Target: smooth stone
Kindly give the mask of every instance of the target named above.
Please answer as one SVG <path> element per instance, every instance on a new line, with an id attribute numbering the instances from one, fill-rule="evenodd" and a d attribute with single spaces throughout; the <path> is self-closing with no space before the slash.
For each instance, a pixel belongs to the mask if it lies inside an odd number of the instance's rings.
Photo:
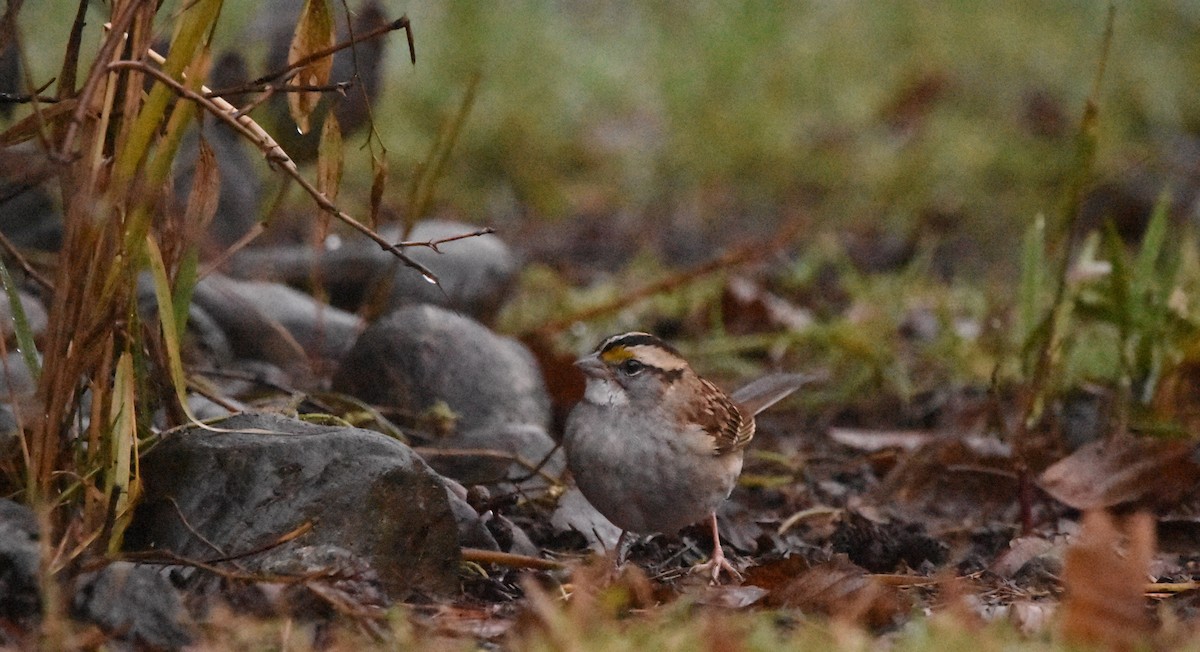
<path id="1" fill-rule="evenodd" d="M 0 619 L 19 621 L 35 618 L 42 611 L 39 585 L 40 560 L 39 547 L 39 531 L 35 514 L 27 507 L 8 499 L 0 499 Z M 5 635 L 0 631 L 0 645 L 5 641 Z"/>
<path id="2" fill-rule="evenodd" d="M 36 338 L 44 334 L 48 324 L 48 314 L 46 308 L 39 299 L 23 291 L 18 290 L 17 295 L 21 308 L 29 327 L 30 334 Z M 0 329 L 5 340 L 11 343 L 15 341 L 15 323 L 13 317 L 12 305 L 6 294 L 0 292 Z M 10 344 L 9 350 L 13 350 Z"/>
<path id="3" fill-rule="evenodd" d="M 97 571 L 86 573 L 77 578 L 72 610 L 75 617 L 94 623 L 117 640 L 131 645 L 133 649 L 179 649 L 193 642 L 192 623 L 178 591 L 164 575 L 162 567 L 116 560 Z"/>
<path id="4" fill-rule="evenodd" d="M 426 305 L 401 308 L 368 328 L 343 360 L 333 380 L 333 389 L 356 397 L 364 401 L 418 417 L 441 405 L 454 415 L 453 427 L 430 441 L 427 447 L 451 451 L 482 448 L 522 457 L 535 464 L 555 447 L 547 432 L 551 418 L 549 397 L 537 363 L 522 343 L 495 334 L 474 320 L 439 307 Z M 528 470 L 503 458 L 480 456 L 463 457 L 451 454 L 428 454 L 432 466 L 466 484 L 500 481 L 508 474 L 525 474 Z M 561 455 L 554 467 L 561 469 Z"/>
<path id="5" fill-rule="evenodd" d="M 519 270 L 519 259 L 510 247 L 494 233 L 458 240 L 440 245 L 440 253 L 426 247 L 405 248 L 406 255 L 429 269 L 438 277 L 439 285 L 433 284 L 374 243 L 358 235 L 348 236 L 340 247 L 319 251 L 308 245 L 284 245 L 247 248 L 234 255 L 226 266 L 227 273 L 234 277 L 280 281 L 296 287 L 307 287 L 316 275 L 337 306 L 356 311 L 362 304 L 373 302 L 378 294 L 387 297 L 374 312 L 385 314 L 404 305 L 424 303 L 447 307 L 484 321 L 491 320 L 507 297 Z M 478 226 L 442 220 L 429 220 L 417 223 L 407 240 L 424 242 L 478 231 Z M 380 235 L 392 242 L 400 240 L 401 230 L 393 225 L 379 229 Z"/>
<path id="6" fill-rule="evenodd" d="M 358 316 L 319 302 L 313 297 L 278 283 L 240 280 L 214 274 L 200 281 L 194 290 L 193 303 L 203 309 L 224 331 L 234 353 L 240 357 L 264 360 L 286 369 L 304 364 L 307 357 L 328 360 L 339 360 L 353 345 L 364 325 Z"/>
<path id="7" fill-rule="evenodd" d="M 241 414 L 216 423 L 217 432 L 191 426 L 169 435 L 141 458 L 145 496 L 126 535 L 126 547 L 132 550 L 164 549 L 185 557 L 202 560 L 252 552 L 309 523 L 312 530 L 283 545 L 297 547 L 328 544 L 344 548 L 374 567 L 389 598 L 401 600 L 414 595 L 449 595 L 456 589 L 459 557 L 458 530 L 441 478 L 404 444 L 375 432 L 355 428 L 323 426 L 271 414 Z M 239 558 L 241 565 L 253 569 L 253 557 Z"/>
<path id="8" fill-rule="evenodd" d="M 574 531 L 584 536 L 590 548 L 597 552 L 604 552 L 615 549 L 621 530 L 595 509 L 578 488 L 571 486 L 560 498 L 550 520 L 552 526 L 557 533 Z"/>

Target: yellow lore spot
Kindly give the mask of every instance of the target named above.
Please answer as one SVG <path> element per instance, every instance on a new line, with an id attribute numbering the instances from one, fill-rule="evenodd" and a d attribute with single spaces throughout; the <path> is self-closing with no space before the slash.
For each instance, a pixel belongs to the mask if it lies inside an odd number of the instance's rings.
<path id="1" fill-rule="evenodd" d="M 628 348 L 624 346 L 618 346 L 609 349 L 601 353 L 600 357 L 605 363 L 612 364 L 617 364 L 634 357 L 633 352 Z"/>

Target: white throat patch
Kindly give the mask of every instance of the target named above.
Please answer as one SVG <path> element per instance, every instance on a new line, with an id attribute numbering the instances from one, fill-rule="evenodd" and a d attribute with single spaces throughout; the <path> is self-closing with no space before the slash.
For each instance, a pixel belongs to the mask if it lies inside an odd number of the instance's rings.
<path id="1" fill-rule="evenodd" d="M 602 406 L 611 405 L 623 405 L 629 402 L 625 390 L 613 381 L 608 379 L 588 378 L 586 385 L 584 399 L 589 403 Z"/>

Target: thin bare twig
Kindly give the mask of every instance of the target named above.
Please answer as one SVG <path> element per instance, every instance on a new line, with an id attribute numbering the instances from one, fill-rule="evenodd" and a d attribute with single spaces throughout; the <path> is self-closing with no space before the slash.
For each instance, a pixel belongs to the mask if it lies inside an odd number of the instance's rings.
<path id="1" fill-rule="evenodd" d="M 411 61 L 415 65 L 416 57 L 411 31 L 411 25 L 407 15 L 403 15 L 399 19 L 351 39 L 317 51 L 289 64 L 280 70 L 263 75 L 245 85 L 251 87 L 272 82 L 282 78 L 286 78 L 313 62 L 335 54 L 339 51 L 350 47 L 360 42 L 367 41 L 395 30 L 404 29 L 407 33 Z"/>
<path id="2" fill-rule="evenodd" d="M 192 525 L 183 513 L 182 509 L 175 498 L 171 496 L 166 497 L 174 508 L 176 514 L 187 530 L 200 541 L 207 545 L 220 555 L 225 556 L 229 554 L 226 551 L 206 537 L 192 526 Z"/>
<path id="3" fill-rule="evenodd" d="M 109 29 L 107 35 L 96 56 L 84 84 L 77 97 L 78 103 L 67 126 L 66 132 L 57 151 L 50 154 L 52 158 L 61 162 L 69 162 L 74 156 L 72 149 L 77 131 L 83 123 L 88 110 L 92 105 L 92 95 L 100 88 L 100 83 L 117 47 L 124 42 L 124 35 L 140 6 L 139 2 L 129 2 L 112 22 L 106 25 Z"/>
<path id="4" fill-rule="evenodd" d="M 441 244 L 495 233 L 495 229 L 491 227 L 484 227 L 484 228 L 471 232 L 428 241 L 403 241 L 396 243 L 397 246 L 406 247 L 426 247 L 438 253 L 442 253 L 439 247 Z"/>
<path id="5" fill-rule="evenodd" d="M 238 553 L 226 555 L 227 556 L 206 560 L 210 563 L 217 563 L 228 562 L 262 553 L 287 543 L 298 538 L 312 530 L 314 523 L 310 520 L 303 523 L 291 531 L 284 534 L 272 541 L 252 549 Z"/>
<path id="6" fill-rule="evenodd" d="M 334 83 L 321 85 L 304 85 L 284 84 L 280 85 L 267 83 L 251 87 L 240 86 L 227 89 L 221 89 L 209 90 L 203 94 L 207 97 L 226 97 L 257 92 L 285 93 L 302 92 L 336 92 L 343 93 L 356 84 L 352 81 L 343 81 Z"/>
<path id="7" fill-rule="evenodd" d="M 3 248 L 7 254 L 13 258 L 31 280 L 32 280 L 45 290 L 53 293 L 54 289 L 53 283 L 36 270 L 14 244 L 2 233 L 0 233 L 0 248 Z"/>
<path id="8" fill-rule="evenodd" d="M 565 564 L 557 561 L 524 555 L 472 548 L 462 548 L 461 555 L 463 561 L 484 564 L 491 564 L 516 568 L 528 568 L 536 570 L 558 570 L 566 568 Z"/>
<path id="9" fill-rule="evenodd" d="M 236 108 L 221 98 L 207 98 L 202 93 L 206 90 L 203 86 L 199 93 L 182 85 L 160 70 L 139 61 L 121 61 L 109 63 L 109 69 L 125 69 L 136 70 L 150 76 L 163 83 L 178 95 L 195 102 L 257 145 L 271 164 L 275 164 L 300 185 L 313 199 L 320 208 L 372 240 L 384 250 L 394 255 L 405 265 L 419 272 L 429 283 L 438 284 L 437 276 L 426 267 L 407 256 L 399 247 L 393 244 L 368 227 L 342 211 L 301 174 L 295 163 L 269 134 L 246 115 L 238 116 Z M 152 58 L 161 58 L 157 53 L 152 53 Z"/>
<path id="10" fill-rule="evenodd" d="M 34 94 L 22 94 L 0 93 L 0 104 L 23 104 L 36 102 L 48 104 L 52 104 L 62 101 L 57 97 Z"/>
<path id="11" fill-rule="evenodd" d="M 60 76 L 61 80 L 57 94 L 60 99 L 68 97 L 74 94 L 76 80 L 76 76 L 83 31 L 86 23 L 87 0 L 79 0 L 77 6 L 63 63 L 62 71 Z"/>
<path id="12" fill-rule="evenodd" d="M 0 93 L 0 104 L 15 104 L 36 102 L 52 104 L 61 101 L 58 97 L 40 95 L 56 81 L 56 78 L 51 78 L 49 81 L 27 94 Z"/>
<path id="13" fill-rule="evenodd" d="M 610 301 L 582 310 L 562 318 L 548 322 L 533 331 L 541 336 L 549 336 L 561 331 L 578 322 L 587 321 L 616 312 L 628 306 L 653 296 L 684 286 L 712 273 L 733 267 L 755 259 L 760 259 L 765 255 L 790 243 L 807 223 L 804 219 L 794 218 L 767 242 L 754 242 L 730 250 L 712 260 L 674 274 L 639 288 L 635 288 Z"/>
<path id="14" fill-rule="evenodd" d="M 517 454 L 494 449 L 482 448 L 451 448 L 413 447 L 413 451 L 425 458 L 436 457 L 480 457 L 507 460 L 526 469 L 530 474 L 527 478 L 535 474 L 541 477 L 552 485 L 562 485 L 562 480 L 554 477 L 541 468 L 557 448 L 553 449 L 545 458 L 537 463 L 532 462 Z M 500 476 L 496 481 L 502 481 L 508 478 Z"/>

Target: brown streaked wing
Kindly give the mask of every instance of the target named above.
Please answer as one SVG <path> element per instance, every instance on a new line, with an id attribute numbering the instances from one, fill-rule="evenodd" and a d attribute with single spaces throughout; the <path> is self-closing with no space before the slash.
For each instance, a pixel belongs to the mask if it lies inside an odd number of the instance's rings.
<path id="1" fill-rule="evenodd" d="M 705 432 L 714 438 L 714 455 L 721 455 L 738 451 L 745 448 L 754 437 L 755 425 L 753 417 L 746 418 L 728 396 L 709 381 L 700 378 L 702 392 L 708 398 L 693 407 L 685 417 L 688 421 L 699 424 Z"/>

